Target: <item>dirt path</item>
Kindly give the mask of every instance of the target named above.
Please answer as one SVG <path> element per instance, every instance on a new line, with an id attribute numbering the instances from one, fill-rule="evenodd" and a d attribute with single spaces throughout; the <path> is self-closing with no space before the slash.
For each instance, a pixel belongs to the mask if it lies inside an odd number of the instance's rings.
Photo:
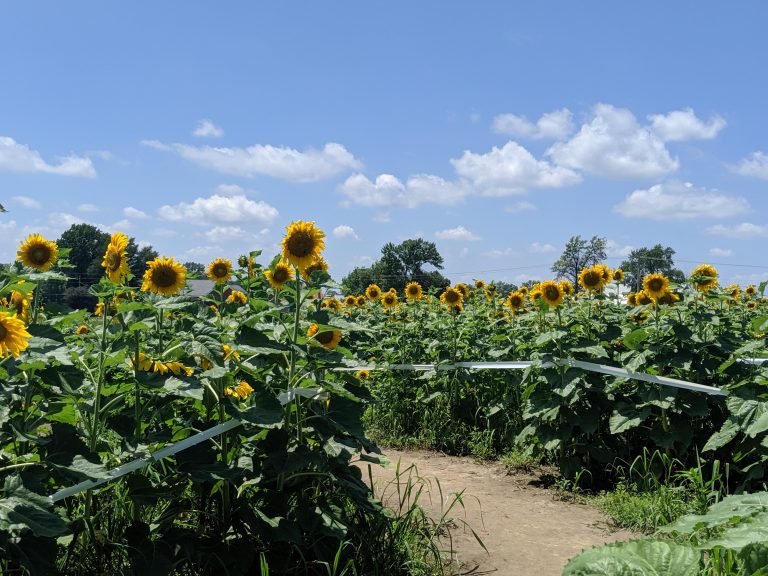
<path id="1" fill-rule="evenodd" d="M 502 465 L 478 463 L 469 458 L 451 457 L 425 451 L 403 452 L 385 449 L 384 453 L 392 463 L 390 468 L 371 467 L 377 492 L 385 491 L 385 500 L 397 492 L 392 482 L 395 476 L 394 465 L 400 458 L 402 470 L 414 464 L 420 477 L 429 481 L 430 495 L 423 495 L 419 503 L 435 517 L 442 516 L 438 479 L 444 501 L 449 501 L 449 494 L 463 492 L 463 508 L 456 505 L 449 515 L 459 521 L 452 531 L 453 548 L 462 574 L 494 574 L 500 576 L 559 576 L 568 560 L 582 549 L 607 542 L 631 537 L 630 532 L 610 532 L 601 513 L 588 506 L 554 500 L 552 491 L 530 484 L 537 476 L 526 473 L 508 475 Z M 483 550 L 469 530 L 462 528 L 461 519 L 473 528 L 489 551 Z"/>

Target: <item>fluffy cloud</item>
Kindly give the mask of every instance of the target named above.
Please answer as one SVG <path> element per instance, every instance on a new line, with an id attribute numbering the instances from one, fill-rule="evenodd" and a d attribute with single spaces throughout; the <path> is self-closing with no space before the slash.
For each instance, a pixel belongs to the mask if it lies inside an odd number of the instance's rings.
<path id="1" fill-rule="evenodd" d="M 334 237 L 341 239 L 345 238 L 349 238 L 357 240 L 358 236 L 355 231 L 351 226 L 345 225 L 339 225 L 333 229 L 333 233 Z"/>
<path id="2" fill-rule="evenodd" d="M 573 129 L 572 113 L 566 107 L 542 115 L 535 124 L 523 117 L 512 114 L 502 114 L 495 117 L 492 124 L 492 130 L 497 133 L 520 137 L 539 139 L 550 139 L 561 140 L 567 138 Z"/>
<path id="3" fill-rule="evenodd" d="M 394 176 L 389 174 L 380 174 L 373 182 L 362 174 L 353 174 L 338 189 L 346 197 L 345 204 L 355 204 L 367 207 L 386 208 L 398 206 L 411 208 L 430 203 L 449 205 L 460 203 L 469 191 L 460 183 L 449 182 L 433 175 L 422 174 L 411 177 L 404 183 Z"/>
<path id="4" fill-rule="evenodd" d="M 629 218 L 645 218 L 655 220 L 683 220 L 701 218 L 725 218 L 746 212 L 751 208 L 744 198 L 724 195 L 718 192 L 694 187 L 690 184 L 683 184 L 675 181 L 663 184 L 655 185 L 648 189 L 635 190 L 621 203 L 614 207 L 615 211 Z"/>
<path id="5" fill-rule="evenodd" d="M 543 254 L 555 252 L 557 250 L 553 245 L 546 243 L 543 244 L 537 241 L 529 244 L 528 251 L 531 253 Z"/>
<path id="6" fill-rule="evenodd" d="M 662 139 L 646 127 L 640 126 L 632 112 L 605 104 L 599 104 L 595 106 L 592 120 L 584 125 L 570 140 L 554 144 L 547 153 L 559 167 L 565 167 L 609 178 L 657 178 L 675 171 L 679 164 L 677 160 L 672 158 Z"/>
<path id="7" fill-rule="evenodd" d="M 713 139 L 726 125 L 726 121 L 718 115 L 712 116 L 707 123 L 699 119 L 691 108 L 673 111 L 665 115 L 649 115 L 648 118 L 651 122 L 651 130 L 664 141 L 681 141 L 690 140 Z"/>
<path id="8" fill-rule="evenodd" d="M 719 224 L 710 227 L 706 230 L 707 234 L 721 236 L 738 239 L 742 239 L 768 236 L 768 226 L 745 222 L 731 227 Z"/>
<path id="9" fill-rule="evenodd" d="M 473 241 L 478 240 L 481 238 L 470 231 L 460 224 L 457 227 L 436 232 L 435 235 L 438 239 L 447 240 L 460 240 Z"/>
<path id="10" fill-rule="evenodd" d="M 635 248 L 630 245 L 621 245 L 613 240 L 608 239 L 606 243 L 606 255 L 611 258 L 627 258 L 631 252 Z"/>
<path id="11" fill-rule="evenodd" d="M 133 219 L 147 219 L 150 217 L 146 213 L 138 209 L 129 206 L 123 209 L 123 214 L 126 218 Z"/>
<path id="12" fill-rule="evenodd" d="M 233 240 L 249 240 L 255 237 L 253 234 L 238 226 L 215 226 L 202 234 L 208 239 L 208 240 L 215 243 Z"/>
<path id="13" fill-rule="evenodd" d="M 709 250 L 709 254 L 714 257 L 729 257 L 733 254 L 732 250 L 728 249 L 724 249 L 715 247 Z"/>
<path id="14" fill-rule="evenodd" d="M 343 145 L 335 143 L 327 143 L 321 150 L 309 149 L 302 152 L 292 148 L 267 145 L 256 145 L 245 148 L 232 148 L 175 144 L 169 145 L 153 140 L 144 140 L 141 144 L 155 149 L 174 152 L 183 158 L 203 167 L 227 174 L 244 177 L 253 177 L 259 175 L 265 175 L 292 182 L 312 182 L 329 178 L 346 171 L 360 169 L 362 165 Z"/>
<path id="15" fill-rule="evenodd" d="M 191 203 L 182 202 L 175 205 L 164 205 L 159 209 L 159 213 L 162 218 L 171 221 L 182 221 L 200 225 L 208 225 L 215 224 L 232 225 L 242 223 L 249 223 L 254 221 L 265 224 L 271 223 L 278 215 L 278 211 L 270 205 L 262 201 L 256 202 L 244 196 L 223 196 L 215 194 L 207 198 L 197 198 Z"/>
<path id="16" fill-rule="evenodd" d="M 450 160 L 457 173 L 468 180 L 485 195 L 521 194 L 529 188 L 560 187 L 575 184 L 580 181 L 580 176 L 568 168 L 553 165 L 546 161 L 537 160 L 528 150 L 515 142 L 510 141 L 500 148 L 494 146 L 490 152 L 483 154 L 477 154 L 466 150 L 460 158 Z"/>
<path id="17" fill-rule="evenodd" d="M 768 180 L 768 153 L 757 151 L 752 154 L 747 158 L 742 160 L 738 165 L 731 167 L 733 171 L 741 175 L 755 177 Z"/>
<path id="18" fill-rule="evenodd" d="M 96 176 L 96 172 L 90 158 L 73 155 L 61 157 L 53 164 L 46 162 L 37 151 L 31 149 L 27 146 L 16 142 L 12 138 L 0 136 L 0 171 L 31 173 L 43 173 L 92 178 Z"/>
<path id="19" fill-rule="evenodd" d="M 14 196 L 10 199 L 15 203 L 25 208 L 34 209 L 38 209 L 42 207 L 40 202 L 32 198 L 26 196 L 22 196 Z"/>
<path id="20" fill-rule="evenodd" d="M 209 119 L 204 119 L 199 121 L 197 126 L 193 132 L 193 136 L 199 137 L 218 138 L 224 135 L 223 129 L 217 126 Z"/>

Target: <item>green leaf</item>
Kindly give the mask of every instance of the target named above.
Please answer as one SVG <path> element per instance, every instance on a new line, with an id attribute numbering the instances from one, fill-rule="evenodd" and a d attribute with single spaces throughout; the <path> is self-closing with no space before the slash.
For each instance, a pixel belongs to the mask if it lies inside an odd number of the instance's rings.
<path id="1" fill-rule="evenodd" d="M 637 350 L 642 342 L 648 338 L 649 334 L 645 329 L 641 328 L 633 331 L 628 334 L 622 338 L 623 344 L 628 348 L 632 350 Z"/>
<path id="2" fill-rule="evenodd" d="M 563 576 L 696 576 L 699 572 L 700 553 L 689 546 L 665 540 L 633 540 L 590 549 L 570 560 L 563 572 Z"/>
<path id="3" fill-rule="evenodd" d="M 619 434 L 633 428 L 638 426 L 650 415 L 651 411 L 649 408 L 642 408 L 638 410 L 635 406 L 622 403 L 616 405 L 609 421 L 609 427 L 611 434 Z"/>
<path id="4" fill-rule="evenodd" d="M 740 428 L 736 422 L 731 416 L 729 419 L 724 422 L 720 430 L 712 435 L 702 449 L 703 452 L 715 450 L 727 444 L 731 441 L 738 435 Z"/>
<path id="5" fill-rule="evenodd" d="M 9 476 L 5 482 L 6 497 L 0 500 L 0 531 L 7 531 L 15 533 L 30 531 L 37 536 L 54 538 L 66 533 L 68 529 L 65 521 L 51 510 L 52 504 L 49 499 L 26 489 L 18 476 Z"/>

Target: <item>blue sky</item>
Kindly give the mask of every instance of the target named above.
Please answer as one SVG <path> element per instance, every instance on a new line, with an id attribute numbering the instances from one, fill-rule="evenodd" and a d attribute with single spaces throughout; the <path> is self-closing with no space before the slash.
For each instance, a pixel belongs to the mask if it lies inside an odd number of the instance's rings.
<path id="1" fill-rule="evenodd" d="M 436 243 L 445 260 L 444 272 L 455 281 L 545 279 L 570 235 L 602 236 L 609 240 L 609 264 L 616 266 L 630 249 L 660 243 L 675 248 L 679 267 L 687 271 L 700 262 L 717 263 L 725 282 L 749 283 L 768 279 L 768 260 L 762 248 L 768 237 L 768 123 L 764 56 L 768 51 L 768 4 L 759 1 L 537 2 L 373 2 L 91 2 L 9 2 L 0 5 L 0 201 L 10 212 L 0 215 L 0 262 L 13 259 L 18 242 L 33 231 L 54 238 L 74 222 L 90 222 L 108 231 L 122 230 L 165 255 L 201 262 L 264 248 L 266 263 L 276 251 L 286 225 L 294 219 L 315 220 L 328 234 L 326 255 L 336 279 L 377 257 L 383 243 L 419 236 Z"/>

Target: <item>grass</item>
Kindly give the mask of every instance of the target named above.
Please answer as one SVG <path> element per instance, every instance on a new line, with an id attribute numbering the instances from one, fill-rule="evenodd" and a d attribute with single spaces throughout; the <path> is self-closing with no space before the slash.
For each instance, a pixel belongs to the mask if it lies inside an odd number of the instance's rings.
<path id="1" fill-rule="evenodd" d="M 603 492 L 591 499 L 593 505 L 606 514 L 615 526 L 637 532 L 648 534 L 686 514 L 698 512 L 699 505 L 684 488 L 678 486 L 662 485 L 647 491 L 640 491 L 630 485 L 619 484 L 613 492 Z"/>

